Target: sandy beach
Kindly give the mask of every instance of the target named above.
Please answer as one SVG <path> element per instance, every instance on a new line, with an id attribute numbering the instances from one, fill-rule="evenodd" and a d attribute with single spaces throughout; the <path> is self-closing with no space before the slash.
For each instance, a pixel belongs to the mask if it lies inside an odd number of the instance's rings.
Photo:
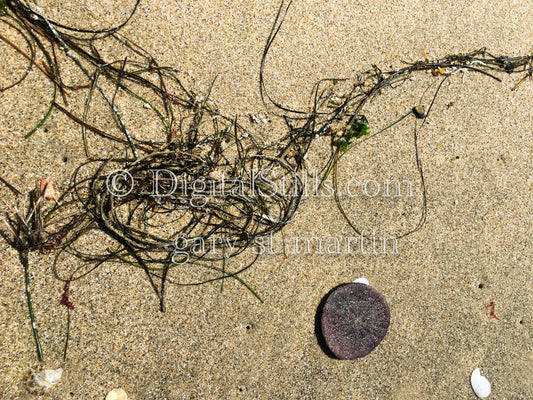
<path id="1" fill-rule="evenodd" d="M 344 155 L 338 170 L 342 206 L 355 225 L 376 240 L 364 242 L 342 216 L 330 192 L 316 193 L 316 180 L 310 172 L 307 192 L 291 222 L 281 232 L 265 238 L 263 255 L 240 276 L 263 299 L 263 303 L 234 278 L 196 286 L 167 286 L 164 314 L 143 270 L 123 264 L 104 264 L 70 286 L 70 299 L 73 303 L 67 361 L 62 361 L 66 332 L 66 308 L 59 304 L 64 284 L 53 275 L 54 252 L 30 253 L 30 276 L 34 312 L 47 368 L 63 368 L 63 377 L 42 399 L 103 400 L 110 389 L 124 388 L 132 400 L 223 399 L 428 399 L 477 399 L 470 385 L 470 373 L 478 367 L 493 385 L 490 399 L 525 400 L 532 397 L 533 339 L 533 145 L 533 80 L 527 79 L 513 91 L 522 74 L 497 74 L 501 82 L 479 73 L 457 72 L 444 83 L 417 142 L 427 195 L 427 218 L 421 229 L 396 241 L 389 239 L 416 227 L 424 207 L 413 142 L 414 118 L 409 118 Z M 533 2 L 515 0 L 395 1 L 310 0 L 293 2 L 267 57 L 264 71 L 265 87 L 276 102 L 293 109 L 309 110 L 312 85 L 324 78 L 350 79 L 375 65 L 385 70 L 403 67 L 406 63 L 487 48 L 492 55 L 525 56 L 533 51 Z M 159 65 L 172 65 L 192 92 L 209 95 L 222 114 L 238 118 L 253 135 L 281 139 L 287 126 L 273 105 L 262 103 L 259 87 L 261 59 L 280 1 L 142 0 L 131 21 L 119 31 L 153 55 Z M 0 93 L 0 176 L 27 194 L 41 177 L 50 177 L 59 192 L 67 188 L 75 168 L 86 160 L 79 125 L 56 109 L 43 127 L 28 139 L 23 139 L 47 109 L 54 88 L 50 82 L 35 68 L 20 85 Z M 315 332 L 315 316 L 322 297 L 335 286 L 364 276 L 388 301 L 392 321 L 383 342 L 369 356 L 353 361 L 331 359 L 320 349 Z M 26 304 L 24 274 L 17 251 L 0 238 L 0 397 L 4 399 L 32 399 L 21 380 L 38 363 Z M 398 88 L 384 91 L 364 108 L 372 132 L 380 130 L 422 102 L 428 105 L 439 78 L 425 71 Z M 48 18 L 66 25 L 94 29 L 114 25 L 127 18 L 134 1 L 44 1 L 39 1 Z M 1 40 L 0 87 L 10 82 L 24 70 L 28 62 Z M 147 110 L 123 103 L 136 135 L 152 138 L 158 125 L 145 116 Z M 322 165 L 329 153 L 327 140 L 317 139 L 306 161 L 310 171 Z M 24 201 L 0 182 L 1 211 L 11 212 Z M 68 109 L 81 113 L 85 97 L 73 93 Z M 80 77 L 71 63 L 62 66 L 69 85 Z M 114 61 L 122 58 L 113 45 L 101 49 L 102 55 Z M 95 153 L 106 151 L 104 143 L 93 141 Z M 0 34 L 16 35 L 2 23 Z M 243 259 L 228 260 L 236 270 Z M 61 267 L 75 269 L 75 259 Z M 492 301 L 497 319 L 489 316 Z"/>

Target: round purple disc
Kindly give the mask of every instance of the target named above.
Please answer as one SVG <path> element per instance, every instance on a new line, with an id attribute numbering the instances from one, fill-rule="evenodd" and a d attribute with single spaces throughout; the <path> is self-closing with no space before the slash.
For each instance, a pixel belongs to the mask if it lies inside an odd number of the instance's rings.
<path id="1" fill-rule="evenodd" d="M 328 347 L 337 358 L 352 360 L 366 356 L 382 341 L 386 334 L 390 323 L 390 311 L 385 298 L 376 290 L 370 286 L 362 283 L 348 283 L 340 286 L 333 290 L 326 299 L 322 312 L 321 321 L 322 334 Z"/>

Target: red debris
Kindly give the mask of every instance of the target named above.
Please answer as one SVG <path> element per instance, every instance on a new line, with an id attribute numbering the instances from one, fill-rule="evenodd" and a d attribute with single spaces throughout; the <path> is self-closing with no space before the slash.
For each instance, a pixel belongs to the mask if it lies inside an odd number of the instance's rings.
<path id="1" fill-rule="evenodd" d="M 68 297 L 69 287 L 70 280 L 67 280 L 63 289 L 62 297 L 60 303 L 60 305 L 64 305 L 70 309 L 68 310 L 74 310 L 74 305 L 71 301 L 70 302 Z"/>
<path id="2" fill-rule="evenodd" d="M 494 309 L 494 301 L 491 301 L 490 304 L 485 307 L 490 309 L 490 313 L 489 318 L 493 318 L 497 320 L 500 320 L 500 318 L 496 316 Z"/>

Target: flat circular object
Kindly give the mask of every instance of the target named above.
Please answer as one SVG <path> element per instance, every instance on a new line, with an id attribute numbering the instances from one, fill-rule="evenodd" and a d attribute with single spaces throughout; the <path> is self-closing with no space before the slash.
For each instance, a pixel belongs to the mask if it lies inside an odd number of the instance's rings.
<path id="1" fill-rule="evenodd" d="M 366 356 L 382 341 L 386 334 L 390 323 L 390 311 L 385 298 L 376 290 L 370 286 L 362 283 L 348 283 L 339 286 L 330 293 L 326 300 L 322 311 L 321 322 L 322 334 L 327 345 L 334 355 L 340 359 L 352 360 Z"/>

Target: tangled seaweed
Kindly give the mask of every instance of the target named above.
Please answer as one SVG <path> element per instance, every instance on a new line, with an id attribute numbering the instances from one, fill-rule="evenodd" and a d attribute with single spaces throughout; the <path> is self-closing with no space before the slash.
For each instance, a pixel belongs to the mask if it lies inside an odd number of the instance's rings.
<path id="1" fill-rule="evenodd" d="M 448 55 L 440 59 L 430 60 L 425 56 L 423 60 L 409 63 L 404 67 L 390 70 L 384 70 L 375 65 L 351 79 L 324 79 L 315 84 L 311 94 L 311 107 L 307 110 L 297 110 L 289 108 L 278 102 L 269 94 L 265 86 L 264 69 L 268 53 L 280 30 L 292 2 L 281 2 L 262 57 L 260 76 L 260 91 L 265 107 L 274 106 L 274 111 L 288 122 L 289 134 L 285 140 L 300 144 L 299 149 L 304 155 L 312 140 L 321 136 L 330 137 L 330 157 L 322 168 L 322 185 L 329 175 L 333 172 L 334 196 L 339 211 L 351 228 L 359 235 L 367 237 L 345 210 L 340 200 L 338 186 L 338 163 L 346 153 L 373 137 L 386 131 L 407 117 L 412 116 L 416 119 L 413 138 L 416 163 L 422 195 L 422 209 L 418 222 L 414 227 L 396 235 L 396 240 L 405 237 L 421 229 L 425 223 L 427 215 L 427 205 L 425 181 L 418 146 L 419 134 L 431 112 L 438 95 L 444 83 L 458 73 L 475 73 L 484 75 L 498 82 L 503 81 L 496 74 L 521 74 L 521 78 L 510 90 L 515 91 L 526 79 L 533 79 L 533 54 L 513 57 L 493 55 L 485 48 L 463 54 Z M 436 87 L 428 107 L 420 104 L 414 104 L 411 110 L 379 131 L 371 133 L 364 107 L 388 90 L 396 90 L 416 75 L 429 72 L 438 81 L 425 90 Z M 345 93 L 340 99 L 337 92 Z M 301 124 L 302 128 L 295 128 L 296 124 Z M 336 88 L 342 85 L 342 89 Z"/>
<path id="2" fill-rule="evenodd" d="M 33 323 L 31 296 L 28 290 L 28 251 L 55 251 L 55 275 L 67 284 L 85 276 L 104 263 L 121 263 L 145 270 L 163 312 L 166 283 L 196 285 L 233 277 L 261 299 L 238 275 L 252 265 L 260 254 L 260 239 L 280 231 L 291 220 L 299 205 L 303 192 L 302 175 L 306 173 L 305 158 L 314 140 L 322 136 L 330 139 L 330 157 L 321 168 L 323 183 L 332 172 L 335 189 L 338 179 L 337 166 L 348 151 L 410 116 L 418 121 L 414 135 L 415 152 L 423 196 L 422 212 L 417 226 L 397 236 L 404 237 L 423 227 L 427 212 L 424 177 L 417 144 L 418 136 L 444 82 L 459 72 L 479 73 L 500 82 L 499 74 L 523 74 L 513 90 L 533 74 L 533 56 L 512 57 L 492 55 L 485 49 L 435 60 L 421 60 L 387 72 L 375 66 L 351 79 L 326 79 L 314 85 L 310 109 L 296 111 L 276 102 L 265 87 L 264 70 L 268 54 L 291 4 L 282 1 L 264 50 L 260 72 L 260 89 L 263 102 L 286 122 L 286 132 L 276 143 L 268 144 L 244 129 L 235 119 L 222 115 L 207 95 L 199 96 L 184 86 L 174 68 L 158 65 L 153 57 L 118 31 L 131 19 L 139 3 L 137 0 L 129 17 L 117 27 L 99 30 L 86 30 L 65 26 L 48 19 L 37 5 L 22 1 L 0 0 L 0 20 L 22 35 L 30 52 L 24 51 L 4 35 L 0 38 L 28 60 L 27 72 L 15 82 L 0 90 L 8 90 L 28 78 L 28 71 L 35 66 L 54 84 L 53 95 L 46 114 L 26 136 L 32 136 L 56 108 L 80 126 L 87 160 L 74 171 L 70 187 L 51 205 L 44 206 L 44 189 L 39 187 L 30 193 L 30 208 L 25 212 L 6 213 L 9 232 L 2 233 L 8 243 L 19 252 L 25 271 L 29 311 Z M 364 107 L 385 91 L 396 89 L 416 74 L 430 73 L 437 82 L 429 107 L 415 104 L 410 111 L 378 132 L 372 132 Z M 131 128 L 116 100 L 119 92 L 159 121 L 161 129 L 149 140 Z M 101 127 L 90 121 L 91 108 L 98 97 L 113 117 L 114 127 Z M 61 57 L 75 64 L 83 79 L 77 86 L 66 85 L 59 67 Z M 123 59 L 110 61 L 101 56 L 98 45 L 103 40 L 113 40 L 124 52 Z M 68 95 L 83 92 L 85 105 L 81 111 L 69 109 Z M 228 259 L 246 255 L 246 261 L 237 271 L 227 267 Z M 346 214 L 335 190 L 335 198 L 341 214 L 358 234 L 361 229 Z M 201 267 L 205 273 L 192 282 L 188 279 L 189 267 Z M 74 257 L 83 264 L 74 270 L 64 270 L 67 257 Z M 96 137 L 108 151 L 105 155 L 91 149 L 91 141 Z M 336 94 L 336 88 L 341 85 L 346 89 L 340 99 Z M 40 360 L 42 356 L 37 333 L 34 329 Z M 15 194 L 21 192 L 2 179 Z"/>

